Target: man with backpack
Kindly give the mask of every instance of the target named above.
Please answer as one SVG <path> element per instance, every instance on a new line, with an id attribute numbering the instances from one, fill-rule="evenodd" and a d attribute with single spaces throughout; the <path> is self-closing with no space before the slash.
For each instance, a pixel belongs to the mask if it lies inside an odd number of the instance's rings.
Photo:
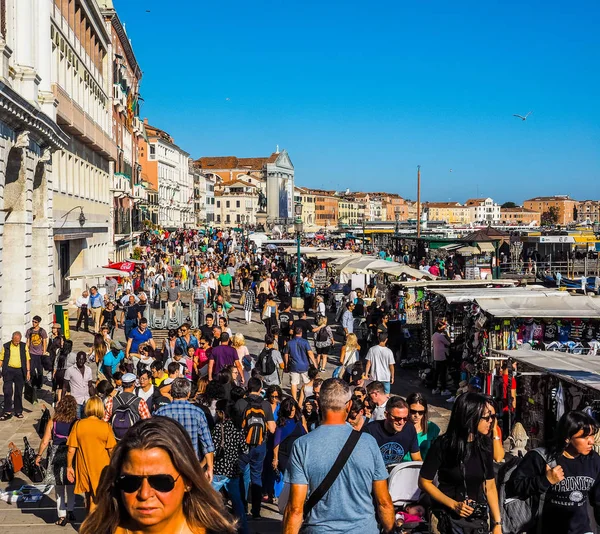
<path id="1" fill-rule="evenodd" d="M 250 473 L 251 514 L 254 519 L 259 518 L 262 500 L 262 471 L 267 448 L 267 432 L 275 433 L 276 426 L 271 407 L 268 401 L 263 399 L 260 393 L 263 385 L 260 379 L 253 377 L 248 380 L 248 396 L 237 401 L 234 407 L 236 420 L 241 422 L 240 426 L 243 431 L 249 448 L 248 452 L 240 457 L 240 469 L 243 474 L 248 469 Z"/>
<path id="2" fill-rule="evenodd" d="M 123 391 L 113 397 L 109 397 L 106 402 L 104 420 L 111 424 L 115 437 L 118 442 L 122 438 L 130 427 L 141 419 L 147 419 L 151 417 L 150 411 L 146 402 L 135 394 L 136 375 L 132 373 L 125 373 L 122 378 L 122 385 Z"/>
<path id="3" fill-rule="evenodd" d="M 256 369 L 258 369 L 263 378 L 263 383 L 266 385 L 280 385 L 279 369 L 283 369 L 284 365 L 281 353 L 278 350 L 274 349 L 274 340 L 273 336 L 267 334 L 264 339 L 265 343 L 265 346 L 257 358 Z"/>

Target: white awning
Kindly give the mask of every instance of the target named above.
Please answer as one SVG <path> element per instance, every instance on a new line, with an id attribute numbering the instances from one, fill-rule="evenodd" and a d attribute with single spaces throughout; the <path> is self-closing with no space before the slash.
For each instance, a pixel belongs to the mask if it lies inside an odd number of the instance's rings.
<path id="1" fill-rule="evenodd" d="M 398 263 L 394 263 L 391 265 L 380 270 L 385 274 L 387 274 L 396 276 L 400 276 L 404 274 L 409 277 L 419 280 L 424 279 L 435 280 L 437 277 L 433 275 L 426 271 L 421 271 L 417 269 Z"/>
<path id="2" fill-rule="evenodd" d="M 568 319 L 583 318 L 600 318 L 600 299 L 586 296 L 549 296 L 545 298 L 535 298 L 530 295 L 520 297 L 492 298 L 477 298 L 476 302 L 482 309 L 494 317 L 503 318 L 529 317 L 536 318 L 564 318 Z"/>
<path id="3" fill-rule="evenodd" d="M 583 355 L 562 353 L 563 352 L 528 350 L 521 349 L 517 350 L 493 351 L 495 354 L 499 354 L 508 358 L 512 358 L 518 362 L 530 365 L 543 372 L 546 372 L 574 384 L 589 387 L 600 391 L 600 356 Z"/>
<path id="4" fill-rule="evenodd" d="M 515 298 L 535 298 L 552 296 L 569 298 L 571 295 L 567 292 L 544 288 L 543 286 L 528 287 L 495 287 L 442 289 L 432 289 L 431 292 L 444 297 L 448 304 L 452 304 L 462 302 L 472 302 L 476 300 L 479 304 L 480 299 L 497 299 L 514 297 Z"/>
<path id="5" fill-rule="evenodd" d="M 66 280 L 70 280 L 90 278 L 120 277 L 128 276 L 129 273 L 115 269 L 100 267 L 99 268 L 91 269 L 81 273 L 72 275 L 66 277 Z"/>

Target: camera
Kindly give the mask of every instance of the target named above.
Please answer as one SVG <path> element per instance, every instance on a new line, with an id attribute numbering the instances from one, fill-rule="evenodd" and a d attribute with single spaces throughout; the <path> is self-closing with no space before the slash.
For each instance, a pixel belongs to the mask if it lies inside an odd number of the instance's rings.
<path id="1" fill-rule="evenodd" d="M 469 517 L 469 519 L 473 519 L 484 520 L 488 518 L 488 507 L 487 503 L 480 503 L 473 500 L 466 500 L 467 504 L 473 509 L 473 513 Z"/>

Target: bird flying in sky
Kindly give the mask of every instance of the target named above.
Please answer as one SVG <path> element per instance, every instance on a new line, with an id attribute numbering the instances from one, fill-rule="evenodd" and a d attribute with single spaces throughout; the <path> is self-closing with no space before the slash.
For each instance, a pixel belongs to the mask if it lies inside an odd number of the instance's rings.
<path id="1" fill-rule="evenodd" d="M 517 117 L 524 121 L 526 121 L 528 117 L 532 112 L 533 111 L 530 111 L 524 116 L 517 114 L 513 114 L 514 117 Z"/>

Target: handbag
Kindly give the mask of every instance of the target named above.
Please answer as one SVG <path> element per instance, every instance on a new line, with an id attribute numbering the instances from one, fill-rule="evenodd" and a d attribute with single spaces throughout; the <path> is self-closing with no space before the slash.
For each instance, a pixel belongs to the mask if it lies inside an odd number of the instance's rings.
<path id="1" fill-rule="evenodd" d="M 45 432 L 47 424 L 51 417 L 50 410 L 45 406 L 42 414 L 36 426 L 36 431 L 39 437 L 42 438 Z"/>
<path id="2" fill-rule="evenodd" d="M 31 382 L 32 381 L 26 381 L 24 385 L 24 397 L 29 403 L 33 404 L 37 403 L 37 393 L 36 389 Z"/>
<path id="3" fill-rule="evenodd" d="M 45 479 L 45 471 L 41 464 L 36 466 L 36 454 L 35 452 L 29 443 L 27 437 L 23 437 L 24 442 L 23 465 L 23 473 L 29 477 L 32 482 L 38 483 Z"/>
<path id="4" fill-rule="evenodd" d="M 15 473 L 21 471 L 23 468 L 23 457 L 21 452 L 16 446 L 13 441 L 8 444 L 9 449 L 8 456 L 12 464 L 13 470 Z"/>
<path id="5" fill-rule="evenodd" d="M 0 460 L 0 481 L 5 482 L 11 482 L 14 478 L 14 471 L 12 463 L 10 459 L 10 454 L 5 458 Z"/>

